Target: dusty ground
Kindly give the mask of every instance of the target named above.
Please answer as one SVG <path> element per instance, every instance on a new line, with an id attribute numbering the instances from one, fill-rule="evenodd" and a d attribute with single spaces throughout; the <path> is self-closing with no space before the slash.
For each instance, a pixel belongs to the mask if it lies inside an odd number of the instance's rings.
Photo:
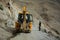
<path id="1" fill-rule="evenodd" d="M 33 27 L 32 32 L 30 33 L 20 33 L 14 37 L 9 40 L 59 40 L 55 38 L 55 37 L 45 33 L 41 31 L 40 30 L 39 32 L 37 27 Z"/>

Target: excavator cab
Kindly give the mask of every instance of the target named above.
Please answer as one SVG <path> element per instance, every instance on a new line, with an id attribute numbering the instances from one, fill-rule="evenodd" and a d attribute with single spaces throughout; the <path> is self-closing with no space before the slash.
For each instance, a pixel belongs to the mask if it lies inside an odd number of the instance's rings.
<path id="1" fill-rule="evenodd" d="M 23 11 L 18 14 L 18 19 L 16 23 L 15 21 L 15 26 L 16 30 L 22 31 L 25 32 L 31 32 L 32 28 L 32 24 L 33 18 L 32 14 L 30 14 L 26 11 L 26 7 L 23 7 Z"/>

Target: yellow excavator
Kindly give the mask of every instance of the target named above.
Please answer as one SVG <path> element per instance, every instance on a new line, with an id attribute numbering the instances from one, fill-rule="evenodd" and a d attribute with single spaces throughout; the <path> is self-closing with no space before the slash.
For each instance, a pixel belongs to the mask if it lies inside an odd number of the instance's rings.
<path id="1" fill-rule="evenodd" d="M 17 31 L 28 32 L 30 33 L 32 29 L 32 24 L 33 18 L 32 13 L 31 15 L 28 11 L 27 13 L 26 6 L 24 6 L 23 9 L 23 11 L 18 13 L 18 19 L 16 23 L 15 21 L 15 28 Z"/>

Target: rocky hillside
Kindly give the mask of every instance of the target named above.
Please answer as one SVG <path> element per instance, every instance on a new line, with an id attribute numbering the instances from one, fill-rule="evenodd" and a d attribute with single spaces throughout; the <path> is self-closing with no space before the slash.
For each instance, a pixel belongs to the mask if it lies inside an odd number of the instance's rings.
<path id="1" fill-rule="evenodd" d="M 60 38 L 60 30 L 59 32 L 60 28 L 60 1 L 58 0 L 24 0 L 26 1 L 22 0 L 11 0 L 13 1 L 9 0 L 0 0 L 0 32 L 1 32 L 0 36 L 1 40 L 3 40 L 5 38 L 5 34 L 8 38 L 9 37 L 12 35 L 11 32 L 14 28 L 15 27 L 14 24 L 17 19 L 17 15 L 20 10 L 21 12 L 21 8 L 25 5 L 27 6 L 27 10 L 33 15 L 34 24 L 35 26 L 38 25 L 39 21 L 43 22 L 42 23 L 41 29 L 43 29 L 47 31 L 48 34 L 49 32 L 55 35 L 55 36 L 59 36 Z M 9 7 L 10 5 L 10 9 Z M 3 34 L 3 38 L 2 37 Z M 9 3 L 9 4 L 8 5 L 8 3 Z M 44 26 L 43 27 L 43 25 L 44 25 Z M 5 33 L 3 33 L 3 32 L 4 32 Z"/>
<path id="2" fill-rule="evenodd" d="M 15 1 L 13 0 L 15 3 L 18 9 L 23 7 L 25 4 L 27 6 L 27 10 L 32 14 L 34 18 L 33 18 L 35 25 L 38 25 L 38 21 L 41 20 L 42 24 L 43 25 L 45 26 L 41 28 L 44 29 L 46 29 L 47 32 L 50 32 L 56 36 L 58 36 L 56 35 L 60 36 L 60 30 L 59 32 L 60 28 L 60 18 L 59 20 L 60 16 L 59 17 L 60 13 L 59 15 L 60 11 L 60 5 L 59 0 L 31 0 L 33 1 L 29 0 L 30 1 L 26 0 L 27 1 L 21 0 Z M 35 21 L 36 18 L 37 21 Z M 18 7 L 18 5 L 19 5 L 19 6 Z"/>
<path id="3" fill-rule="evenodd" d="M 14 29 L 12 28 L 14 28 L 15 18 L 15 14 L 16 12 L 14 8 L 13 7 L 15 6 L 11 6 L 13 5 L 9 2 L 11 1 L 1 0 L 0 1 L 0 40 L 8 40 L 6 39 L 12 36 L 12 33 Z M 8 2 L 10 3 L 10 9 L 7 7 L 9 7 Z"/>

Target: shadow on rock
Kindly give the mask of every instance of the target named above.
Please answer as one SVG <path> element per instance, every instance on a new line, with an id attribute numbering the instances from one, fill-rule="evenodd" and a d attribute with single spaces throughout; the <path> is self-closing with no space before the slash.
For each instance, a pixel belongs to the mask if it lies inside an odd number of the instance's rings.
<path id="1" fill-rule="evenodd" d="M 12 36 L 6 39 L 9 40 L 10 40 L 10 39 L 15 37 L 22 32 L 14 30 L 13 32 L 12 30 Z"/>

